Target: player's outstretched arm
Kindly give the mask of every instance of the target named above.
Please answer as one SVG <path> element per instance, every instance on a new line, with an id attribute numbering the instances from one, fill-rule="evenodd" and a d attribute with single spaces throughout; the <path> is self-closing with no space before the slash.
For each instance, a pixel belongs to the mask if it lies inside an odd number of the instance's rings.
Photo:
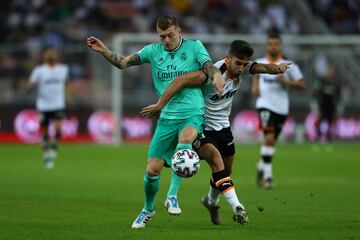
<path id="1" fill-rule="evenodd" d="M 120 69 L 125 69 L 131 66 L 137 65 L 141 65 L 142 63 L 140 57 L 137 55 L 121 56 L 118 55 L 109 50 L 102 41 L 92 36 L 88 38 L 87 39 L 87 46 L 92 50 L 101 54 L 112 64 Z"/>
<path id="2" fill-rule="evenodd" d="M 222 95 L 225 85 L 225 81 L 219 69 L 214 66 L 212 62 L 208 61 L 203 64 L 203 70 L 208 77 L 208 80 L 212 82 L 216 90 L 218 91 L 219 95 Z"/>
<path id="3" fill-rule="evenodd" d="M 292 63 L 282 63 L 278 65 L 276 64 L 268 64 L 256 63 L 252 68 L 252 73 L 257 74 L 267 73 L 268 74 L 281 74 L 286 72 L 289 68 Z"/>
<path id="4" fill-rule="evenodd" d="M 152 104 L 142 109 L 143 110 L 139 113 L 144 117 L 153 117 L 158 115 L 162 109 L 173 96 L 182 89 L 186 87 L 194 87 L 202 85 L 206 80 L 206 76 L 204 72 L 200 70 L 192 72 L 179 76 L 167 87 L 165 91 L 160 97 L 157 103 L 156 104 Z"/>

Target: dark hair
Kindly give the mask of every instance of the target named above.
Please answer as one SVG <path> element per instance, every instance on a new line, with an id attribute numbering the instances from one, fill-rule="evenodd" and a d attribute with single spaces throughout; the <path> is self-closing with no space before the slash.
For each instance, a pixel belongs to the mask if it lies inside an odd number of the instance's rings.
<path id="1" fill-rule="evenodd" d="M 171 16 L 161 16 L 157 18 L 156 25 L 159 29 L 164 30 L 165 30 L 172 26 L 179 27 L 178 21 L 175 17 Z"/>
<path id="2" fill-rule="evenodd" d="M 252 56 L 254 51 L 253 50 L 253 49 L 248 42 L 241 40 L 234 40 L 231 44 L 229 54 L 232 55 L 236 56 L 237 58 L 241 59 L 246 57 L 247 58 Z"/>
<path id="3" fill-rule="evenodd" d="M 278 32 L 274 31 L 275 32 L 270 32 L 267 37 L 267 39 L 278 39 L 281 43 L 282 40 L 280 34 Z"/>

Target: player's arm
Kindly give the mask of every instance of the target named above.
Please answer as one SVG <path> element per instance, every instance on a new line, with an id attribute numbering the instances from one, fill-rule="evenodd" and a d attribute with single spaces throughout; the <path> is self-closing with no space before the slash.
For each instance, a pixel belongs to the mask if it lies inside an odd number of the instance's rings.
<path id="1" fill-rule="evenodd" d="M 126 56 L 120 56 L 109 50 L 102 41 L 92 36 L 87 39 L 87 46 L 92 50 L 101 54 L 113 65 L 119 68 L 120 69 L 125 69 L 131 66 L 137 65 L 141 65 L 142 63 L 141 59 L 140 58 L 137 54 Z"/>
<path id="2" fill-rule="evenodd" d="M 29 81 L 27 85 L 25 90 L 28 92 L 34 89 L 37 84 L 37 82 L 33 81 Z"/>
<path id="3" fill-rule="evenodd" d="M 219 69 L 215 67 L 213 63 L 210 61 L 206 61 L 203 65 L 202 69 L 207 76 L 208 80 L 211 81 L 217 91 L 218 91 L 219 95 L 222 95 L 223 91 L 224 91 L 225 81 Z"/>
<path id="4" fill-rule="evenodd" d="M 252 94 L 254 97 L 258 97 L 260 96 L 259 85 L 259 75 L 255 75 L 252 79 Z"/>
<path id="5" fill-rule="evenodd" d="M 40 75 L 39 70 L 36 66 L 32 71 L 29 78 L 28 84 L 26 86 L 26 92 L 30 92 L 31 91 L 37 86 L 39 79 Z"/>
<path id="6" fill-rule="evenodd" d="M 261 74 L 265 73 L 266 74 L 281 74 L 286 72 L 289 68 L 291 64 L 292 63 L 282 63 L 278 65 L 276 64 L 268 64 L 256 63 L 252 65 L 250 71 L 254 74 Z"/>
<path id="7" fill-rule="evenodd" d="M 152 104 L 142 109 L 143 110 L 139 113 L 144 117 L 153 117 L 158 115 L 162 109 L 173 96 L 182 89 L 186 87 L 192 87 L 201 86 L 207 79 L 206 75 L 203 71 L 199 70 L 200 71 L 196 71 L 192 72 L 179 76 L 167 87 L 165 91 L 160 97 L 157 103 L 156 104 Z"/>

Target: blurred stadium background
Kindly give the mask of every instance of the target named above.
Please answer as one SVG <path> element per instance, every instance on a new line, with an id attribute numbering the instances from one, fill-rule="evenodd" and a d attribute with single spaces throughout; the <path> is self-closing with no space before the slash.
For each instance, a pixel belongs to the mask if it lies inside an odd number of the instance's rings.
<path id="1" fill-rule="evenodd" d="M 154 121 L 138 117 L 141 108 L 157 100 L 152 84 L 149 66 L 134 67 L 122 72 L 113 69 L 108 62 L 86 48 L 85 38 L 92 35 L 104 40 L 113 50 L 121 47 L 124 53 L 134 53 L 153 40 L 155 18 L 163 13 L 178 16 L 183 33 L 201 36 L 214 61 L 224 57 L 228 49 L 228 44 L 234 37 L 247 40 L 254 46 L 256 58 L 264 55 L 266 32 L 277 30 L 283 35 L 286 56 L 296 61 L 304 74 L 307 85 L 305 92 L 291 90 L 290 116 L 281 141 L 305 144 L 300 146 L 290 144 L 281 150 L 275 161 L 279 161 L 279 189 L 267 196 L 255 190 L 252 173 L 258 153 L 258 146 L 239 146 L 238 158 L 246 158 L 246 162 L 237 164 L 235 180 L 243 187 L 245 202 L 253 202 L 248 214 L 256 220 L 245 232 L 234 232 L 229 226 L 222 229 L 212 230 L 210 225 L 198 231 L 195 227 L 206 224 L 207 218 L 196 204 L 196 211 L 205 219 L 186 222 L 191 216 L 172 222 L 163 213 L 151 234 L 161 234 L 161 220 L 167 228 L 178 224 L 185 232 L 166 232 L 175 238 L 180 235 L 208 239 L 202 235 L 212 231 L 213 236 L 221 237 L 221 231 L 225 231 L 231 239 L 238 237 L 237 233 L 250 237 L 261 229 L 256 227 L 256 221 L 262 224 L 269 239 L 306 238 L 355 239 L 360 230 L 356 214 L 359 210 L 359 182 L 356 168 L 359 164 L 360 116 L 360 4 L 359 0 L 180 0 L 78 0 L 14 0 L 0 2 L 0 187 L 0 210 L 5 213 L 0 219 L 4 235 L 0 232 L 0 239 L 20 239 L 19 231 L 27 239 L 99 239 L 117 236 L 131 238 L 131 231 L 122 236 L 114 232 L 119 225 L 115 222 L 121 217 L 120 228 L 125 232 L 142 203 L 142 178 L 146 149 L 144 145 L 125 145 L 120 148 L 97 146 L 91 149 L 81 143 L 117 143 L 121 139 L 114 139 L 114 133 L 119 127 L 124 142 L 147 143 L 151 137 Z M 51 175 L 43 172 L 39 146 L 22 145 L 40 143 L 38 118 L 34 109 L 36 93 L 25 91 L 31 69 L 41 61 L 41 50 L 51 45 L 61 52 L 63 62 L 70 66 L 67 102 L 67 117 L 63 124 L 63 142 L 72 143 L 60 149 L 60 163 Z M 334 78 L 340 87 L 337 105 L 337 120 L 333 130 L 336 141 L 335 153 L 311 153 L 307 143 L 314 139 L 317 112 L 316 95 L 317 84 L 324 77 Z M 254 110 L 255 99 L 251 95 L 251 82 L 247 81 L 235 100 L 231 117 L 236 140 L 240 143 L 258 143 L 260 135 Z M 198 199 L 207 182 L 207 173 L 204 168 L 200 175 L 201 184 L 185 183 L 184 197 Z M 265 218 L 259 219 L 258 206 L 268 209 L 275 206 L 283 212 L 279 213 L 273 208 Z M 125 34 L 139 34 L 134 41 L 128 40 L 113 46 Z M 130 187 L 131 198 L 127 198 L 118 191 L 123 184 Z M 302 193 L 312 197 L 314 192 L 322 197 L 321 201 L 302 200 Z M 50 213 L 48 224 L 44 224 L 41 213 Z M 192 206 L 188 200 L 182 200 L 189 213 Z M 113 84 L 120 76 L 123 80 L 117 89 Z M 136 178 L 134 186 L 122 181 Z M 305 227 L 300 232 L 297 220 L 295 215 Z M 278 231 L 287 224 L 287 235 Z M 72 228 L 71 223 L 80 226 L 80 233 L 76 234 L 77 228 Z M 130 204 L 127 210 L 120 207 L 123 202 Z M 118 217 L 111 216 L 113 210 L 120 212 Z M 118 114 L 122 119 L 117 125 L 115 119 Z M 64 233 L 59 223 L 69 228 Z M 70 208 L 74 215 L 67 212 L 61 210 Z M 88 227 L 98 220 L 99 226 Z M 334 203 L 327 205 L 327 199 L 333 199 Z M 285 209 L 286 201 L 294 203 Z M 85 213 L 84 207 L 95 211 Z M 305 207 L 309 212 L 298 213 Z M 284 158 L 297 161 L 287 163 Z M 339 195 L 333 195 L 332 191 L 338 191 Z M 341 223 L 351 220 L 346 226 Z M 145 237 L 137 232 L 136 237 Z M 73 189 L 74 181 L 79 185 Z M 124 169 L 131 169 L 124 175 Z M 267 238 L 259 234 L 259 239 Z M 56 185 L 60 191 L 53 190 Z M 168 182 L 168 177 L 161 179 Z"/>
<path id="2" fill-rule="evenodd" d="M 139 118 L 138 112 L 144 106 L 157 100 L 151 82 L 148 66 L 133 68 L 121 73 L 124 80 L 121 89 L 112 89 L 113 72 L 110 64 L 101 57 L 87 49 L 84 41 L 88 35 L 94 35 L 104 40 L 111 46 L 115 37 L 124 32 L 133 34 L 153 32 L 155 19 L 159 14 L 168 13 L 179 17 L 183 33 L 209 35 L 203 38 L 214 60 L 218 60 L 224 57 L 229 43 L 213 41 L 207 44 L 206 39 L 222 38 L 231 41 L 234 37 L 247 40 L 255 47 L 255 57 L 264 56 L 266 33 L 275 29 L 284 35 L 286 56 L 296 61 L 304 72 L 307 85 L 306 92 L 291 91 L 291 117 L 285 132 L 288 139 L 293 140 L 297 134 L 298 141 L 302 141 L 302 136 L 311 138 L 313 134 L 311 115 L 306 122 L 309 112 L 316 112 L 316 83 L 331 72 L 331 77 L 337 81 L 341 87 L 337 107 L 338 121 L 334 130 L 339 139 L 360 139 L 360 123 L 358 117 L 360 113 L 360 95 L 358 91 L 360 70 L 359 11 L 359 1 L 353 0 L 337 1 L 333 0 L 305 1 L 236 0 L 226 1 L 217 0 L 199 1 L 157 1 L 153 0 L 115 1 L 54 1 L 36 0 L 32 1 L 18 0 L 16 1 L 2 1 L 0 13 L 3 20 L 0 24 L 1 39 L 0 54 L 0 123 L 0 142 L 16 142 L 21 141 L 38 142 L 37 125 L 31 119 L 31 112 L 19 116 L 17 126 L 14 121 L 21 111 L 34 108 L 36 92 L 28 93 L 24 90 L 32 68 L 41 61 L 41 50 L 47 46 L 53 46 L 59 49 L 64 63 L 69 64 L 71 72 L 67 103 L 68 116 L 63 133 L 65 140 L 81 142 L 87 141 L 108 142 L 115 126 L 111 114 L 107 114 L 113 107 L 114 92 L 120 94 L 123 120 L 120 126 L 125 140 L 148 140 L 151 136 L 151 121 Z M 251 97 L 251 82 L 247 81 L 235 102 L 232 117 L 236 123 L 243 120 L 248 122 L 246 132 L 251 137 L 237 134 L 237 139 L 257 140 L 256 124 L 251 112 L 244 117 L 239 115 L 243 110 L 253 110 L 255 99 Z M 135 37 L 136 42 L 126 41 L 123 46 L 124 53 L 129 54 L 137 51 L 154 38 L 144 39 L 142 43 Z M 94 116 L 96 111 L 107 111 Z"/>

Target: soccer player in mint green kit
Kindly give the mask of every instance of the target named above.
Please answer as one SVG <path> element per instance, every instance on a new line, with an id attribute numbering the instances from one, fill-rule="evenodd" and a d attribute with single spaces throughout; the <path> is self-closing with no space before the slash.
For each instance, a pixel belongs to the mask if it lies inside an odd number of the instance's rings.
<path id="1" fill-rule="evenodd" d="M 210 57 L 207 51 L 199 40 L 183 39 L 180 35 L 181 31 L 176 18 L 168 16 L 162 16 L 157 19 L 156 26 L 157 32 L 160 37 L 161 43 L 154 43 L 146 46 L 136 54 L 130 55 L 125 57 L 119 56 L 112 52 L 98 39 L 90 36 L 87 40 L 87 44 L 90 49 L 100 53 L 115 66 L 121 69 L 136 65 L 147 63 L 151 64 L 152 76 L 157 94 L 161 96 L 167 87 L 176 77 L 199 69 L 203 70 L 221 95 L 225 82 L 219 70 L 213 65 Z M 171 159 L 176 150 L 185 149 L 192 149 L 192 143 L 202 132 L 205 119 L 203 115 L 204 105 L 204 101 L 200 88 L 186 88 L 175 95 L 162 110 L 148 153 L 147 168 L 144 176 L 145 202 L 143 209 L 133 223 L 131 228 L 144 228 L 146 224 L 155 214 L 155 195 L 159 188 L 159 183 L 160 173 L 164 165 L 168 168 L 171 164 Z M 181 210 L 178 206 L 177 197 L 171 193 L 176 194 L 180 185 L 181 178 L 174 175 L 175 179 L 170 187 L 168 200 L 171 205 L 168 209 L 176 209 L 172 214 L 180 214 Z"/>

